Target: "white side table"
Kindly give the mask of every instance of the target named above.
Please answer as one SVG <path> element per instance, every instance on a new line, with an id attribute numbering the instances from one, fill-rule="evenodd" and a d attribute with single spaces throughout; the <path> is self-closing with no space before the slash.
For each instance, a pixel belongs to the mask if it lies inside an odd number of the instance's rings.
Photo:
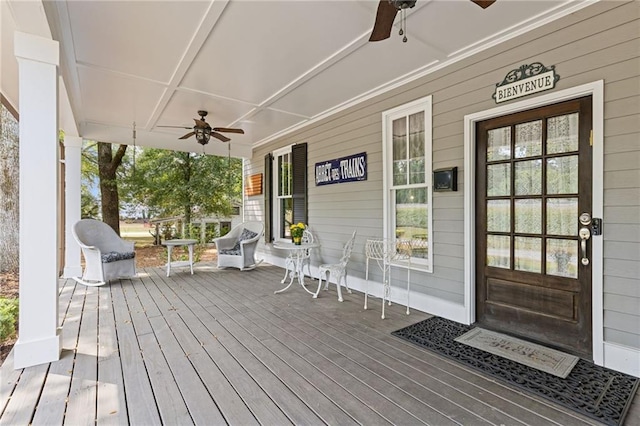
<path id="1" fill-rule="evenodd" d="M 184 267 L 189 266 L 191 274 L 193 275 L 193 250 L 195 245 L 198 241 L 194 239 L 175 239 L 171 240 L 167 240 L 161 243 L 167 247 L 168 255 L 168 260 L 166 268 L 167 277 L 169 277 L 172 267 Z M 176 246 L 187 246 L 189 253 L 189 261 L 173 261 L 172 263 L 171 256 L 172 248 Z"/>

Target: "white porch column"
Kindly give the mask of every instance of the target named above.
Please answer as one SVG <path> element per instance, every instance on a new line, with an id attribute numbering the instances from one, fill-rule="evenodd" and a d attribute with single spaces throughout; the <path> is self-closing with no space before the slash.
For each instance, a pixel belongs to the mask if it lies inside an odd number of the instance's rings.
<path id="1" fill-rule="evenodd" d="M 82 275 L 81 260 L 81 251 L 79 246 L 73 237 L 72 230 L 73 225 L 81 219 L 81 159 L 82 137 L 65 135 L 64 141 L 65 147 L 65 264 L 63 275 L 66 278 L 79 277 Z"/>
<path id="2" fill-rule="evenodd" d="M 19 302 L 19 337 L 14 349 L 14 368 L 21 368 L 58 360 L 61 349 L 61 334 L 58 328 L 58 246 L 57 242 L 58 224 L 58 128 L 57 123 L 59 46 L 57 41 L 25 33 L 15 32 L 15 54 L 19 64 L 20 206 L 20 279 Z"/>

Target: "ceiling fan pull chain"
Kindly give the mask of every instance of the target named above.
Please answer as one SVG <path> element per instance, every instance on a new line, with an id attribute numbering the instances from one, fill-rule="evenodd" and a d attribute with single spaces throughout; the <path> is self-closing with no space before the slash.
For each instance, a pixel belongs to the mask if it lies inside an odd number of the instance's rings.
<path id="1" fill-rule="evenodd" d="M 404 43 L 406 43 L 408 39 L 407 40 L 406 31 L 406 9 L 402 9 L 402 25 L 400 33 L 400 35 L 404 35 L 403 40 Z"/>

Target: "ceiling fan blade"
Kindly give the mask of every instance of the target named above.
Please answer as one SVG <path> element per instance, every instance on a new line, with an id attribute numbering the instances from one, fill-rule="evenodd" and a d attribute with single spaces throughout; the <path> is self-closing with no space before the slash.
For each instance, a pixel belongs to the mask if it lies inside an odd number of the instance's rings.
<path id="1" fill-rule="evenodd" d="M 174 128 L 187 129 L 191 129 L 194 127 L 180 126 L 170 126 L 160 125 L 155 127 L 164 128 Z"/>
<path id="2" fill-rule="evenodd" d="M 208 125 L 209 124 L 204 121 L 199 119 L 194 119 L 195 123 L 196 121 L 196 126 L 206 128 Z"/>
<path id="3" fill-rule="evenodd" d="M 474 3 L 484 9 L 485 9 L 494 3 L 495 3 L 496 0 L 470 0 Z"/>
<path id="4" fill-rule="evenodd" d="M 196 132 L 192 132 L 188 133 L 178 139 L 186 139 L 196 134 L 194 133 Z"/>
<path id="5" fill-rule="evenodd" d="M 380 41 L 389 38 L 390 36 L 397 10 L 394 5 L 387 0 L 380 0 L 377 11 L 374 26 L 369 41 Z"/>
<path id="6" fill-rule="evenodd" d="M 211 136 L 212 136 L 222 141 L 223 142 L 227 142 L 231 140 L 231 139 L 217 132 L 213 131 L 212 133 L 211 131 Z"/>
<path id="7" fill-rule="evenodd" d="M 243 129 L 237 128 L 229 128 L 219 127 L 215 127 L 211 130 L 219 132 L 221 132 L 235 133 L 239 134 L 243 134 L 245 133 Z"/>

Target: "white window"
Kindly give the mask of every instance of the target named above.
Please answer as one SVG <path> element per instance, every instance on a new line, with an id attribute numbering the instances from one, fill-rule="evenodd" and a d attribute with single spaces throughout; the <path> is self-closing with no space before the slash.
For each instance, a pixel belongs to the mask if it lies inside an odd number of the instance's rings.
<path id="1" fill-rule="evenodd" d="M 411 267 L 432 272 L 432 248 L 433 244 L 432 229 L 432 98 L 429 96 L 390 110 L 383 113 L 383 127 L 384 235 L 387 240 L 397 239 L 410 241 L 412 246 Z"/>
<path id="2" fill-rule="evenodd" d="M 274 151 L 274 160 L 273 169 L 275 194 L 274 194 L 273 217 L 273 235 L 276 240 L 279 239 L 290 238 L 290 226 L 292 222 L 293 214 L 293 193 L 292 154 L 291 145 L 280 150 Z"/>

